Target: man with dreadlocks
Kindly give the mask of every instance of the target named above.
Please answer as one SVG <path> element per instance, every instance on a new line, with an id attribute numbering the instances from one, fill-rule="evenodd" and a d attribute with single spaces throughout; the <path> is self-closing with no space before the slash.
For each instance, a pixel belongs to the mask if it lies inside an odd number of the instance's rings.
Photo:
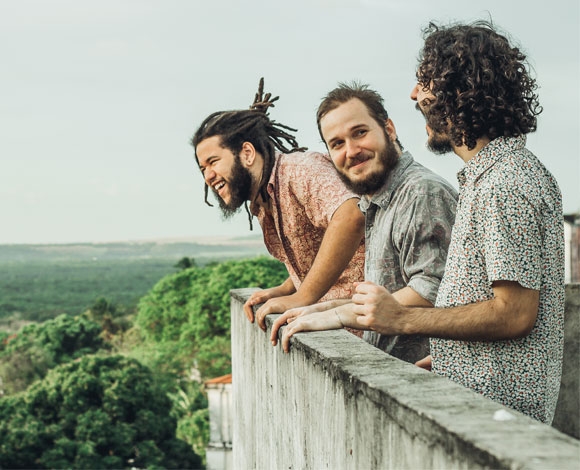
<path id="1" fill-rule="evenodd" d="M 425 30 L 425 41 L 417 73 L 417 84 L 410 94 L 427 121 L 428 146 L 436 153 L 455 152 L 466 164 L 458 174 L 460 191 L 458 209 L 444 274 L 434 308 L 411 308 L 403 306 L 384 288 L 366 283 L 358 285 L 354 297 L 359 324 L 387 334 L 418 334 L 431 337 L 432 370 L 498 402 L 547 424 L 552 422 L 559 391 L 563 354 L 564 298 L 564 243 L 561 193 L 553 176 L 526 147 L 526 135 L 536 130 L 537 116 L 541 111 L 535 91 L 538 85 L 530 75 L 525 55 L 487 21 L 468 25 L 458 24 L 442 27 L 432 24 Z"/>
<path id="2" fill-rule="evenodd" d="M 285 264 L 289 273 L 288 279 L 282 285 L 255 292 L 243 307 L 249 321 L 254 321 L 253 306 L 264 303 L 255 313 L 260 327 L 265 330 L 265 316 L 272 313 L 280 313 L 294 307 L 311 304 L 318 301 L 352 295 L 353 282 L 363 280 L 364 258 L 364 218 L 357 205 L 358 197 L 346 188 L 337 175 L 328 156 L 300 148 L 291 132 L 296 130 L 269 119 L 268 110 L 279 97 L 271 98 L 269 93 L 263 96 L 263 78 L 250 110 L 225 111 L 213 113 L 204 120 L 192 138 L 197 160 L 205 181 L 206 204 L 209 187 L 214 192 L 225 217 L 233 216 L 244 204 L 252 226 L 252 214 L 257 217 L 262 229 L 265 244 L 270 253 Z"/>

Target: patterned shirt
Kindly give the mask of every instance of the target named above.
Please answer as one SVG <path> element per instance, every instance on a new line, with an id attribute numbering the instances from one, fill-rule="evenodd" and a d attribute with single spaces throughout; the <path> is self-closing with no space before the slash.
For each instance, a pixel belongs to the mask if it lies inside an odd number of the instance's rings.
<path id="1" fill-rule="evenodd" d="M 563 355 L 564 299 L 564 243 L 561 193 L 554 178 L 534 155 L 525 148 L 526 136 L 514 138 L 496 138 L 474 156 L 458 174 L 460 193 L 457 215 L 444 277 L 439 290 L 436 307 L 449 307 L 493 299 L 492 282 L 501 280 L 518 282 L 521 286 L 540 291 L 537 319 L 531 333 L 524 338 L 498 341 L 460 341 L 431 339 L 433 370 L 496 401 L 548 424 L 552 421 L 559 390 Z"/>
<path id="2" fill-rule="evenodd" d="M 315 152 L 297 152 L 289 154 L 277 154 L 275 164 L 268 183 L 267 190 L 271 200 L 271 213 L 267 213 L 263 207 L 252 207 L 252 213 L 256 215 L 262 228 L 265 245 L 272 256 L 284 263 L 297 291 L 308 273 L 318 252 L 327 228 L 335 211 L 346 201 L 359 196 L 348 190 L 339 177 L 330 158 L 326 155 Z M 351 298 L 353 291 L 353 282 L 362 280 L 364 276 L 364 241 L 361 245 L 345 270 L 321 301 L 342 298 Z"/>
<path id="3" fill-rule="evenodd" d="M 365 242 L 366 246 L 365 279 L 385 287 L 391 292 L 409 286 L 422 297 L 434 304 L 441 279 L 443 275 L 455 215 L 457 192 L 447 181 L 415 161 L 409 152 L 404 152 L 384 183 L 383 187 L 370 198 L 364 196 L 358 205 L 365 214 L 366 226 Z M 429 354 L 429 338 L 414 336 L 386 336 L 367 330 L 363 336 L 366 341 L 392 355 L 408 362 L 415 362 Z"/>

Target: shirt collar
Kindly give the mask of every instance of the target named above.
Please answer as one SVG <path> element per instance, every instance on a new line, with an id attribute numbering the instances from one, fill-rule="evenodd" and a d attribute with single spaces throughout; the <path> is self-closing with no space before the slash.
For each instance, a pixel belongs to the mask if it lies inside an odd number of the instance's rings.
<path id="1" fill-rule="evenodd" d="M 517 137 L 499 137 L 491 141 L 485 146 L 471 159 L 464 166 L 457 174 L 457 178 L 460 186 L 474 182 L 492 167 L 498 161 L 507 154 L 523 149 L 526 143 L 526 135 L 522 135 Z"/>
<path id="2" fill-rule="evenodd" d="M 405 173 L 407 169 L 414 161 L 413 157 L 408 151 L 404 151 L 400 156 L 397 162 L 388 175 L 384 183 L 380 189 L 376 191 L 372 197 L 362 196 L 359 203 L 359 207 L 362 212 L 366 212 L 370 205 L 373 203 L 379 206 L 384 207 L 388 206 L 393 193 L 402 181 Z"/>

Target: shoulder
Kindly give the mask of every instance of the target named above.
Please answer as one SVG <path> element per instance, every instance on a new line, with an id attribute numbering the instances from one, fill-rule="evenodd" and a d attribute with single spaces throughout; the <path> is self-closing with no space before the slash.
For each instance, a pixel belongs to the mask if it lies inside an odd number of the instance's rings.
<path id="1" fill-rule="evenodd" d="M 509 198 L 516 196 L 520 199 L 525 199 L 535 206 L 542 206 L 555 207 L 559 205 L 561 200 L 561 194 L 556 180 L 543 164 L 533 153 L 526 149 L 508 153 L 498 160 L 482 178 L 479 184 L 482 190 L 487 192 L 494 196 Z"/>
<path id="2" fill-rule="evenodd" d="M 405 170 L 399 190 L 408 191 L 417 197 L 430 196 L 435 196 L 450 197 L 457 200 L 457 190 L 451 184 L 451 183 L 441 176 L 428 168 L 415 161 Z"/>
<path id="3" fill-rule="evenodd" d="M 287 168 L 298 168 L 317 166 L 319 165 L 324 166 L 333 166 L 332 162 L 329 156 L 326 154 L 314 151 L 306 151 L 304 152 L 296 152 L 284 154 L 278 154 L 279 166 Z"/>

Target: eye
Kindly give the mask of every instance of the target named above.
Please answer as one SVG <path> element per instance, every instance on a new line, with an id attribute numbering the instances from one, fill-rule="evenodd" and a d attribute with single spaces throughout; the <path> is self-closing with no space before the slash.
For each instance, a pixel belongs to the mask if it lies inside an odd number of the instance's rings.
<path id="1" fill-rule="evenodd" d="M 359 129 L 355 131 L 354 136 L 357 137 L 361 137 L 365 135 L 368 131 L 365 129 Z"/>
<path id="2" fill-rule="evenodd" d="M 343 145 L 344 141 L 340 140 L 336 140 L 332 142 L 330 147 L 332 150 L 336 150 L 340 148 Z"/>

